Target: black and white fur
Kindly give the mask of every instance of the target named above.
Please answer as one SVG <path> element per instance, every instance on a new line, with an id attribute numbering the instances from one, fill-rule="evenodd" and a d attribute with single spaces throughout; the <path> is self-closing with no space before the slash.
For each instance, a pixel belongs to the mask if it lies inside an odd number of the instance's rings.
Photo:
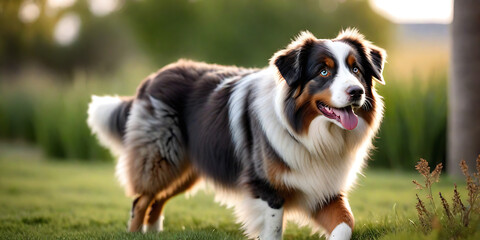
<path id="1" fill-rule="evenodd" d="M 88 124 L 103 145 L 111 149 L 118 158 L 117 176 L 129 196 L 135 196 L 129 230 L 163 230 L 163 205 L 170 198 L 191 188 L 202 179 L 214 186 L 219 201 L 232 207 L 248 238 L 281 239 L 286 219 L 292 219 L 303 225 L 311 225 L 314 230 L 322 229 L 332 239 L 350 239 L 354 220 L 345 197 L 362 167 L 382 118 L 383 104 L 375 90 L 373 79 L 383 84 L 382 72 L 385 59 L 385 52 L 368 42 L 355 30 L 346 30 L 333 40 L 317 39 L 310 33 L 304 31 L 286 48 L 276 53 L 265 69 L 250 69 L 201 63 L 183 60 L 165 67 L 145 79 L 133 98 L 105 97 L 93 97 L 88 109 Z M 319 109 L 353 109 L 359 121 L 354 130 L 346 130 L 340 121 L 326 117 Z M 349 91 L 353 87 L 362 93 L 353 99 Z"/>

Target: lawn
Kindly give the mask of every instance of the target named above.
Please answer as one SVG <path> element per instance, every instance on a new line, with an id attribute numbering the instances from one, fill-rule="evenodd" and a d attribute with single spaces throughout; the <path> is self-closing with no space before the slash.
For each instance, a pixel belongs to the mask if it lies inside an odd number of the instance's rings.
<path id="1" fill-rule="evenodd" d="M 215 203 L 211 193 L 200 192 L 189 198 L 182 195 L 175 198 L 168 203 L 165 214 L 165 232 L 158 234 L 131 234 L 126 232 L 126 225 L 132 200 L 125 197 L 114 176 L 114 164 L 100 161 L 92 162 L 66 161 L 47 159 L 38 151 L 29 147 L 0 143 L 0 238 L 9 239 L 42 239 L 49 238 L 90 239 L 244 239 L 234 219 L 232 211 Z M 351 206 L 356 218 L 356 226 L 353 239 L 386 239 L 423 238 L 413 225 L 410 220 L 416 221 L 415 204 L 415 188 L 411 180 L 418 177 L 413 173 L 406 173 L 374 170 L 365 172 L 365 177 L 360 177 L 357 187 L 350 195 Z M 320 239 L 318 234 L 311 235 L 309 228 L 297 228 L 294 223 L 289 223 L 283 239 Z M 434 190 L 443 192 L 451 200 L 452 179 L 443 178 Z"/>

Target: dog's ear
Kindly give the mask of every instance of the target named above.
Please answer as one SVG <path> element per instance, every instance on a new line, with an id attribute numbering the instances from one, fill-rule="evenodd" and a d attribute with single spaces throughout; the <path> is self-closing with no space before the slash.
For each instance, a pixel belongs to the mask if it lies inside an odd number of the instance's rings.
<path id="1" fill-rule="evenodd" d="M 287 83 L 291 87 L 297 85 L 303 77 L 306 63 L 308 56 L 309 51 L 314 42 L 317 40 L 310 32 L 305 31 L 300 33 L 298 37 L 291 43 L 289 44 L 287 48 L 279 51 L 270 59 L 270 64 L 275 66 L 278 70 L 281 76 Z"/>
<path id="2" fill-rule="evenodd" d="M 337 36 L 336 40 L 344 41 L 348 43 L 354 47 L 364 58 L 364 63 L 366 66 L 369 74 L 378 82 L 383 85 L 386 85 L 382 75 L 383 69 L 386 59 L 386 51 L 372 44 L 372 43 L 365 39 L 363 35 L 358 32 L 358 30 L 349 28 L 343 31 Z"/>
<path id="3" fill-rule="evenodd" d="M 368 48 L 369 50 L 370 60 L 373 67 L 373 76 L 380 84 L 385 85 L 385 82 L 382 74 L 386 58 L 386 51 L 378 47 L 371 44 L 369 44 Z"/>

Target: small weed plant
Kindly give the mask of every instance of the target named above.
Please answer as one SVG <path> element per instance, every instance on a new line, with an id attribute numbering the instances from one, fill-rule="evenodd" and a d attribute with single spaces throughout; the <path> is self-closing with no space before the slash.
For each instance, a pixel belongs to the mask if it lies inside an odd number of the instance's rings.
<path id="1" fill-rule="evenodd" d="M 457 189 L 457 185 L 454 183 L 453 196 L 450 204 L 441 192 L 438 193 L 441 204 L 441 208 L 436 206 L 432 189 L 432 185 L 438 181 L 443 167 L 441 163 L 437 165 L 433 171 L 431 171 L 427 161 L 422 159 L 418 162 L 415 168 L 423 178 L 423 184 L 413 179 L 413 182 L 419 190 L 424 191 L 425 201 L 416 193 L 417 202 L 416 207 L 418 215 L 418 224 L 416 224 L 425 234 L 429 234 L 433 231 L 437 231 L 441 239 L 463 239 L 473 235 L 479 226 L 480 222 L 480 204 L 478 200 L 480 192 L 480 154 L 476 161 L 476 172 L 470 174 L 466 163 L 463 159 L 459 165 L 465 178 L 468 197 L 463 201 Z"/>

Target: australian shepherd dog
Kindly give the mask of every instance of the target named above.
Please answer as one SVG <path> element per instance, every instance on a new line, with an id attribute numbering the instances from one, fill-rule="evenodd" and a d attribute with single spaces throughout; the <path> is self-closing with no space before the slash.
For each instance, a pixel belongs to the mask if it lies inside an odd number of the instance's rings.
<path id="1" fill-rule="evenodd" d="M 303 32 L 284 49 L 274 53 L 267 68 L 259 69 L 225 66 L 182 60 L 166 66 L 148 77 L 140 84 L 134 97 L 93 96 L 88 111 L 88 124 L 103 145 L 109 148 L 118 158 L 116 173 L 128 196 L 134 197 L 128 231 L 163 231 L 163 208 L 169 198 L 189 190 L 201 181 L 213 187 L 220 202 L 234 208 L 235 214 L 248 238 L 281 239 L 285 223 L 290 219 L 324 232 L 330 239 L 350 239 L 354 225 L 354 219 L 346 196 L 364 164 L 383 115 L 383 101 L 375 90 L 375 81 L 384 85 L 382 73 L 386 55 L 385 51 L 373 45 L 355 30 L 350 29 L 340 33 L 336 39 L 318 39 L 308 32 Z"/>

